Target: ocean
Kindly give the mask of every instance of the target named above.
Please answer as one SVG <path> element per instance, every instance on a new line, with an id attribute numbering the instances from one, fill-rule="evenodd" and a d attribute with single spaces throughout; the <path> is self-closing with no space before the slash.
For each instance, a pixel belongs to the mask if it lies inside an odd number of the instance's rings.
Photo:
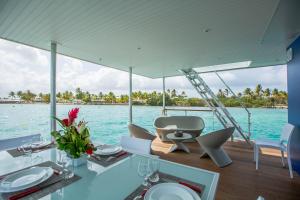
<path id="1" fill-rule="evenodd" d="M 128 106 L 120 105 L 57 105 L 57 114 L 59 118 L 66 117 L 69 110 L 75 107 L 80 107 L 79 120 L 83 119 L 88 122 L 92 139 L 98 141 L 110 144 L 116 144 L 121 136 L 128 134 L 127 126 L 128 120 Z M 8 138 L 32 134 L 41 133 L 46 138 L 50 138 L 50 106 L 46 104 L 0 104 L 0 139 Z M 281 130 L 284 124 L 287 123 L 287 109 L 276 109 L 254 108 L 249 108 L 252 115 L 252 132 L 251 139 L 261 138 L 275 140 L 279 140 Z M 160 116 L 162 107 L 150 106 L 133 106 L 133 123 L 137 124 L 153 132 L 155 131 L 153 124 L 155 118 Z M 188 112 L 188 115 L 200 116 L 204 119 L 205 125 L 204 133 L 223 128 L 212 112 Z M 241 108 L 227 108 L 241 125 L 244 130 L 247 130 L 247 113 Z M 184 115 L 184 112 L 174 111 L 169 111 L 167 115 Z"/>

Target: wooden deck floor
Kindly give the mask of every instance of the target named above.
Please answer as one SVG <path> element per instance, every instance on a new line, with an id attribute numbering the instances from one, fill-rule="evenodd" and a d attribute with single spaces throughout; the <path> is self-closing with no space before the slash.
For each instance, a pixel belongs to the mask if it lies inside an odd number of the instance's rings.
<path id="1" fill-rule="evenodd" d="M 220 173 L 220 178 L 216 196 L 216 200 L 238 200 L 243 199 L 248 200 L 256 200 L 259 195 L 263 196 L 267 200 L 279 200 L 300 199 L 300 176 L 294 172 L 294 179 L 290 179 L 288 169 L 282 167 L 280 157 L 279 158 L 280 153 L 274 150 L 263 149 L 260 157 L 259 170 L 255 170 L 255 163 L 253 160 L 253 150 L 244 142 L 226 142 L 225 149 L 233 161 L 232 164 L 224 168 L 219 168 L 208 158 L 199 158 L 200 149 L 198 143 L 186 143 L 192 152 L 189 154 L 179 151 L 172 153 L 168 153 L 168 150 L 171 144 L 159 142 L 161 140 L 155 139 L 152 145 L 152 151 L 163 159 L 195 167 L 201 168 Z"/>

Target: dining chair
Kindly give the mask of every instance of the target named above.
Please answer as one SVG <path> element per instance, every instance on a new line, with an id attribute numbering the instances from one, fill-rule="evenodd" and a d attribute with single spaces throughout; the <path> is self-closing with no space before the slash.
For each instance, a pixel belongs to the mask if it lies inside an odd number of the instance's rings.
<path id="1" fill-rule="evenodd" d="M 279 141 L 261 140 L 256 140 L 254 146 L 254 160 L 256 163 L 256 170 L 258 170 L 259 154 L 260 148 L 266 148 L 277 149 L 281 151 L 281 161 L 284 168 L 285 166 L 284 157 L 284 153 L 287 153 L 288 168 L 289 168 L 290 177 L 293 178 L 293 175 L 291 161 L 289 149 L 291 135 L 293 132 L 295 128 L 295 126 L 289 123 L 285 125 L 282 130 L 280 139 Z"/>
<path id="2" fill-rule="evenodd" d="M 2 151 L 10 149 L 16 148 L 24 144 L 31 142 L 36 142 L 41 140 L 41 134 L 35 134 L 31 135 L 28 135 L 19 137 L 4 139 L 0 140 L 0 151 Z"/>
<path id="3" fill-rule="evenodd" d="M 143 139 L 131 137 L 132 136 L 122 136 L 121 139 L 120 144 L 121 142 L 121 147 L 125 150 L 132 153 L 142 154 L 149 155 L 151 154 L 151 145 L 152 141 L 150 140 Z"/>

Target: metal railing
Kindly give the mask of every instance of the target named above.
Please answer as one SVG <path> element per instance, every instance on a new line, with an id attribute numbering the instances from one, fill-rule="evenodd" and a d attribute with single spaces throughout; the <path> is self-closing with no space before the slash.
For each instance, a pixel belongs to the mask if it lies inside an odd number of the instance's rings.
<path id="1" fill-rule="evenodd" d="M 240 104 L 245 111 L 247 112 L 248 124 L 248 137 L 250 140 L 251 134 L 251 113 L 244 103 L 242 102 L 240 97 L 236 95 L 234 91 L 230 88 L 218 73 L 216 70 L 215 73 L 217 76 L 225 86 L 232 95 L 233 96 L 237 99 L 239 100 Z"/>
<path id="2" fill-rule="evenodd" d="M 189 108 L 163 108 L 162 110 L 162 114 L 163 116 L 167 116 L 168 111 L 182 111 L 186 114 L 184 115 L 187 116 L 187 113 L 190 112 L 213 112 L 213 110 L 212 110 L 208 108 L 209 109 L 205 109 Z"/>

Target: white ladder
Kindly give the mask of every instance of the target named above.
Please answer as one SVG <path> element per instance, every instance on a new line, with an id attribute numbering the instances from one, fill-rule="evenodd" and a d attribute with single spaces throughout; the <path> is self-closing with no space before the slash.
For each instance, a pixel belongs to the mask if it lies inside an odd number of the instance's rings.
<path id="1" fill-rule="evenodd" d="M 206 83 L 195 70 L 191 69 L 186 69 L 188 70 L 181 70 L 181 71 L 194 87 L 199 94 L 209 107 L 215 114 L 217 118 L 220 122 L 225 128 L 232 126 L 234 126 L 235 127 L 237 132 L 244 138 L 246 142 L 250 144 L 250 138 L 246 135 L 241 127 L 231 114 L 229 112 L 223 104 L 210 88 Z"/>

